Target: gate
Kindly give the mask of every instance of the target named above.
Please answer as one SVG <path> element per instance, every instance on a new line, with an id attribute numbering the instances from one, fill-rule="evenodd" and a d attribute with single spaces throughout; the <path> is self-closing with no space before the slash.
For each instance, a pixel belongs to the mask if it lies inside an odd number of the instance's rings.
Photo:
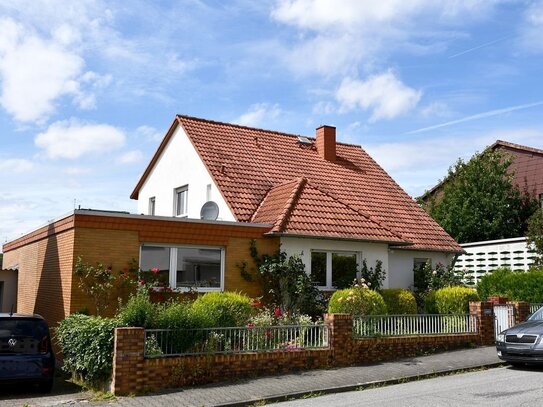
<path id="1" fill-rule="evenodd" d="M 511 327 L 515 325 L 515 306 L 508 304 L 506 305 L 494 305 L 493 310 L 495 322 L 495 334 L 496 336 L 502 331 Z"/>

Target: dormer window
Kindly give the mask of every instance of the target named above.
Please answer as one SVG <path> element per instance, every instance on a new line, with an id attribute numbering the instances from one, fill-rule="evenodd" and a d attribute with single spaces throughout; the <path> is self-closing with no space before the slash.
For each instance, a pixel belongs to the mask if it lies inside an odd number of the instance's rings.
<path id="1" fill-rule="evenodd" d="M 174 189 L 174 216 L 181 217 L 187 217 L 188 213 L 187 209 L 188 195 L 188 185 L 187 185 Z"/>

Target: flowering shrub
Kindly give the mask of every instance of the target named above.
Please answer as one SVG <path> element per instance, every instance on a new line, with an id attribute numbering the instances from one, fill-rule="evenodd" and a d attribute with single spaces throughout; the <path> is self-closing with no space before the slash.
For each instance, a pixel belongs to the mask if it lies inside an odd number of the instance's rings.
<path id="1" fill-rule="evenodd" d="M 378 292 L 362 287 L 352 287 L 354 288 L 339 290 L 335 292 L 330 299 L 328 309 L 328 313 L 348 313 L 354 316 L 371 315 L 382 315 L 387 314 L 387 308 L 382 296 Z"/>

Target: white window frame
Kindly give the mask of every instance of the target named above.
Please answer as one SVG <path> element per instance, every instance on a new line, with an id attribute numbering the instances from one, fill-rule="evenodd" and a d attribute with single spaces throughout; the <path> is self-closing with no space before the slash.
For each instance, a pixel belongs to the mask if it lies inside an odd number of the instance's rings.
<path id="1" fill-rule="evenodd" d="M 317 286 L 318 289 L 325 291 L 333 291 L 338 289 L 332 285 L 332 254 L 349 255 L 355 255 L 356 257 L 357 271 L 359 271 L 362 259 L 362 252 L 356 251 L 329 250 L 317 249 L 313 249 L 310 251 L 309 268 L 309 273 L 311 276 L 312 270 L 311 271 L 312 255 L 314 253 L 326 253 L 326 286 Z"/>
<path id="2" fill-rule="evenodd" d="M 170 248 L 169 281 L 170 288 L 177 292 L 187 292 L 192 288 L 186 287 L 176 287 L 177 271 L 177 249 L 180 248 L 203 249 L 212 250 L 220 250 L 220 287 L 193 287 L 199 292 L 224 291 L 225 265 L 225 248 L 218 246 L 192 245 L 177 245 L 153 243 L 144 243 L 140 245 L 139 262 L 139 266 L 141 269 L 142 249 L 144 246 L 161 247 Z"/>
<path id="3" fill-rule="evenodd" d="M 155 215 L 156 205 L 156 197 L 154 196 L 149 198 L 148 214 L 153 216 Z"/>
<path id="4" fill-rule="evenodd" d="M 187 217 L 188 215 L 188 184 L 174 189 L 173 200 L 174 200 L 173 207 L 173 216 L 178 217 Z M 183 209 L 184 209 L 183 213 L 179 213 L 179 210 L 178 205 L 179 201 L 178 197 L 180 193 L 184 193 L 183 205 Z"/>

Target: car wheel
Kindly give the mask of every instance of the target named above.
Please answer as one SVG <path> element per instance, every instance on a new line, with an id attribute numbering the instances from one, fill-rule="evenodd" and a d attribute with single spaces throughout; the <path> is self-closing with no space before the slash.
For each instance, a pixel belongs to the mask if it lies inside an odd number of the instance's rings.
<path id="1" fill-rule="evenodd" d="M 38 391 L 41 393 L 50 393 L 52 390 L 53 384 L 53 380 L 46 380 L 48 381 L 40 382 L 38 385 Z"/>

